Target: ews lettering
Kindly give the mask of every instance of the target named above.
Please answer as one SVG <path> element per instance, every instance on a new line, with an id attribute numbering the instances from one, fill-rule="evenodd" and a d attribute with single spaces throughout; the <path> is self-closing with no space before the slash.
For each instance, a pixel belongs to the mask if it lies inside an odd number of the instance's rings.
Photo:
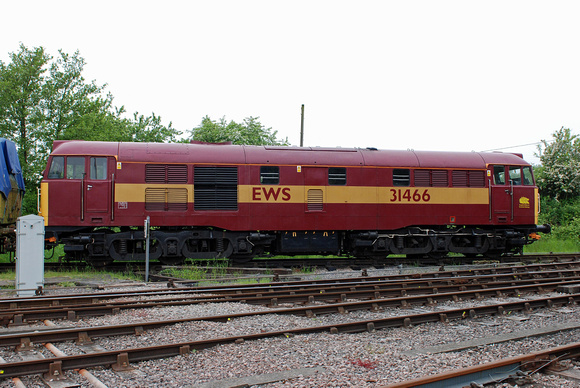
<path id="1" fill-rule="evenodd" d="M 271 200 L 276 201 L 280 200 L 284 201 L 288 201 L 291 199 L 290 188 L 286 187 L 285 188 L 279 187 L 252 187 L 252 201 L 262 201 L 264 200 L 269 201 Z"/>

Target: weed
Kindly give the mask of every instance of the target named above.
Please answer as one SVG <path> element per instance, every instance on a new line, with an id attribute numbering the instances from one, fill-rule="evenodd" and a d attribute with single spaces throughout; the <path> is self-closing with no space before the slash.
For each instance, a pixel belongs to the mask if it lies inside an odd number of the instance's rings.
<path id="1" fill-rule="evenodd" d="M 352 360 L 350 362 L 351 364 L 362 367 L 368 369 L 373 369 L 377 367 L 379 363 L 378 361 L 362 360 L 359 357 L 358 359 Z"/>
<path id="2" fill-rule="evenodd" d="M 178 268 L 169 268 L 161 272 L 165 275 L 182 279 L 195 280 L 206 280 L 212 278 L 216 278 L 225 277 L 227 274 L 227 262 L 220 260 L 216 260 L 215 262 L 209 263 L 204 267 L 193 264 Z"/>
<path id="3" fill-rule="evenodd" d="M 386 352 L 385 348 L 381 347 L 379 347 L 375 349 L 372 344 L 369 344 L 365 346 L 366 350 L 371 354 L 383 354 Z"/>
<path id="4" fill-rule="evenodd" d="M 66 282 L 62 282 L 58 283 L 58 286 L 61 287 L 75 287 L 76 285 L 76 283 L 71 281 L 64 281 Z"/>
<path id="5" fill-rule="evenodd" d="M 297 268 L 292 268 L 292 272 L 295 273 L 310 274 L 314 272 L 316 270 L 312 267 L 308 266 L 303 266 L 305 267 Z"/>

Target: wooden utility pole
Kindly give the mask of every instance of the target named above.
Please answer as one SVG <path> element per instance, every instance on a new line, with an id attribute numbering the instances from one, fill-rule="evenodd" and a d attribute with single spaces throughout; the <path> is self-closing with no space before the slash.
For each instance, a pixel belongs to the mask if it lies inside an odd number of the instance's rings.
<path id="1" fill-rule="evenodd" d="M 302 104 L 301 109 L 301 122 L 300 141 L 300 147 L 303 147 L 304 128 L 304 104 Z"/>

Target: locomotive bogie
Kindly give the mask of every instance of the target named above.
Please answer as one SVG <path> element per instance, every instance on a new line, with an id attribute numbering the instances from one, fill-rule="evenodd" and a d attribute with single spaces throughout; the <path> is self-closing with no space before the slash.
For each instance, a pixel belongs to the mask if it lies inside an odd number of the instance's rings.
<path id="1" fill-rule="evenodd" d="M 537 225 L 538 197 L 530 165 L 516 154 L 458 153 L 217 145 L 120 143 L 63 141 L 55 143 L 42 184 L 41 213 L 45 218 L 47 233 L 53 233 L 73 256 L 85 255 L 91 260 L 144 260 L 143 220 L 149 216 L 152 224 L 150 258 L 173 263 L 189 258 L 234 257 L 247 260 L 257 254 L 335 254 L 381 257 L 393 254 L 442 256 L 450 252 L 473 255 L 489 252 L 516 253 L 533 240 L 528 235 L 543 230 Z M 78 243 L 83 233 L 88 233 L 91 242 Z M 57 167 L 65 169 L 56 174 Z"/>

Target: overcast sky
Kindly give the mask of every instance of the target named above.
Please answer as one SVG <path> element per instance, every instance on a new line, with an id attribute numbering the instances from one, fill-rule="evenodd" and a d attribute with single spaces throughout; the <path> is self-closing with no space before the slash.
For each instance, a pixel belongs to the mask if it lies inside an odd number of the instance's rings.
<path id="1" fill-rule="evenodd" d="M 148 115 L 154 112 L 183 132 L 199 125 L 203 116 L 239 121 L 248 116 L 259 116 L 261 123 L 298 146 L 300 139 L 300 107 L 305 104 L 305 146 L 374 147 L 388 149 L 471 151 L 489 150 L 540 142 L 563 126 L 580 133 L 580 1 L 315 1 L 218 1 L 50 1 L 4 0 L 1 7 L 0 36 L 0 60 L 8 61 L 8 53 L 17 51 L 20 41 L 30 48 L 42 45 L 53 57 L 60 48 L 69 53 L 79 50 L 86 63 L 84 78 L 108 85 L 117 105 Z M 534 161 L 535 145 L 502 150 L 524 153 L 526 160 Z"/>

